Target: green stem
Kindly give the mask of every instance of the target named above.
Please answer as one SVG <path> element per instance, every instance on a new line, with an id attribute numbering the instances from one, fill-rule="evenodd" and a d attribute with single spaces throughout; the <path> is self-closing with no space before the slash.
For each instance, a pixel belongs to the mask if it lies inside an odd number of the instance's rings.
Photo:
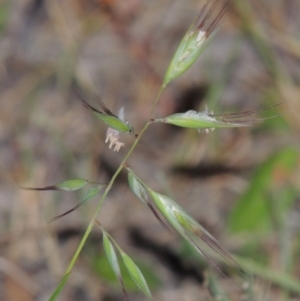
<path id="1" fill-rule="evenodd" d="M 164 84 L 163 84 L 160 89 L 155 100 L 153 104 L 150 112 L 149 117 L 147 124 L 149 123 L 152 117 L 158 101 L 163 91 L 166 87 L 168 85 Z"/>
<path id="2" fill-rule="evenodd" d="M 160 97 L 166 85 L 162 85 L 160 89 L 154 102 L 147 122 L 136 139 L 128 152 L 122 161 L 115 173 L 112 177 L 105 190 L 96 208 L 94 215 L 87 228 L 77 248 L 63 277 L 62 281 L 67 277 L 68 277 L 72 270 L 82 249 L 86 242 L 92 230 L 103 203 L 114 182 L 116 178 L 123 168 L 126 162 L 132 153 L 141 138 L 148 127 L 151 123 L 151 121 L 155 108 Z M 60 283 L 60 290 L 63 287 L 66 282 L 66 280 L 64 284 Z M 53 295 L 57 292 L 56 290 L 49 300 L 53 300 Z"/>

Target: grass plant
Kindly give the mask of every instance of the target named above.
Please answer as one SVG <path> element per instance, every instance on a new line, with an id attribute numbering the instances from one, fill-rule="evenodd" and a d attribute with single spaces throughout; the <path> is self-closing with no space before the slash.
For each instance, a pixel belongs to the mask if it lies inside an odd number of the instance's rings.
<path id="1" fill-rule="evenodd" d="M 108 194 L 113 187 L 116 179 L 123 169 L 128 173 L 128 186 L 137 197 L 150 211 L 167 232 L 171 233 L 175 230 L 191 245 L 194 250 L 224 274 L 215 262 L 215 258 L 221 259 L 247 279 L 246 274 L 255 274 L 270 280 L 286 289 L 300 293 L 297 287 L 298 281 L 284 273 L 279 273 L 275 276 L 271 270 L 265 269 L 245 259 L 230 255 L 212 235 L 169 196 L 156 192 L 142 180 L 128 164 L 128 160 L 141 140 L 147 129 L 155 124 L 170 124 L 174 126 L 196 130 L 202 135 L 224 128 L 248 127 L 268 119 L 258 118 L 254 115 L 264 110 L 251 110 L 228 114 L 217 114 L 207 109 L 202 112 L 191 110 L 155 119 L 155 113 L 161 96 L 168 86 L 191 68 L 209 44 L 215 35 L 228 9 L 234 0 L 208 0 L 200 10 L 198 19 L 192 24 L 184 36 L 168 67 L 160 88 L 152 104 L 148 117 L 140 132 L 126 119 L 122 110 L 117 114 L 113 113 L 100 98 L 96 96 L 98 108 L 93 106 L 81 96 L 79 97 L 85 107 L 91 111 L 108 128 L 105 141 L 109 144 L 109 148 L 118 151 L 126 145 L 120 141 L 123 134 L 133 135 L 135 139 L 108 183 L 100 183 L 83 179 L 70 179 L 57 184 L 42 187 L 24 188 L 31 190 L 44 190 L 75 191 L 89 185 L 91 187 L 76 206 L 52 219 L 53 221 L 64 216 L 90 201 L 103 191 L 99 201 L 82 238 L 60 282 L 48 301 L 57 300 L 69 277 L 83 248 L 94 227 L 100 227 L 103 235 L 103 246 L 110 266 L 125 295 L 129 299 L 119 262 L 122 261 L 129 274 L 141 291 L 148 299 L 152 300 L 153 296 L 141 271 L 132 259 L 123 250 L 109 233 L 105 229 L 99 220 L 99 214 Z M 274 224 L 281 229 L 285 229 L 284 214 L 291 205 L 289 201 L 284 206 L 278 201 L 272 216 L 268 212 L 268 202 L 262 192 L 262 186 L 266 186 L 271 179 L 274 169 L 283 168 L 287 173 L 291 172 L 297 161 L 298 152 L 294 150 L 289 150 L 278 154 L 263 165 L 247 191 L 239 201 L 228 222 L 228 231 L 238 233 L 243 230 L 250 231 L 266 229 Z M 276 76 L 279 69 L 274 67 L 273 57 L 264 46 L 263 42 L 253 29 L 250 34 L 259 47 L 262 56 L 268 58 L 267 65 Z M 230 300 L 223 292 L 213 275 L 209 275 L 208 284 L 212 297 L 216 300 Z M 282 249 L 282 265 L 286 271 L 291 263 L 286 260 L 285 254 L 290 251 L 285 248 L 284 236 L 279 235 Z M 257 213 L 250 220 L 247 216 L 249 211 Z M 246 30 L 250 30 L 251 26 L 247 20 Z M 203 248 L 200 241 L 209 247 Z M 211 95 L 212 101 L 215 102 L 215 96 Z M 294 197 L 287 193 L 285 197 Z M 221 78 L 222 83 L 227 80 Z"/>

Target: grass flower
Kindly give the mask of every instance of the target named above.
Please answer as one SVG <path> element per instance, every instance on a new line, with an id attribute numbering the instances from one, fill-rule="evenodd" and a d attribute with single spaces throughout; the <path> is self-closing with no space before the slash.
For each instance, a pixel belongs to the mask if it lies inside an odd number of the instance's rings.
<path id="1" fill-rule="evenodd" d="M 107 129 L 107 130 L 105 143 L 109 143 L 109 148 L 111 149 L 115 144 L 114 151 L 119 151 L 121 147 L 125 145 L 125 143 L 123 143 L 118 140 L 120 132 L 117 130 L 110 128 Z"/>
<path id="2" fill-rule="evenodd" d="M 99 118 L 110 127 L 107 130 L 105 143 L 109 143 L 109 148 L 112 148 L 114 145 L 114 151 L 119 151 L 121 147 L 126 144 L 119 141 L 119 135 L 121 132 L 129 134 L 134 134 L 134 129 L 132 125 L 125 119 L 124 114 L 124 107 L 122 107 L 117 115 L 113 114 L 106 106 L 100 97 L 96 96 L 96 99 L 101 109 L 97 109 L 89 104 L 83 99 L 79 96 L 78 96 L 81 101 L 86 108 L 90 110 Z"/>

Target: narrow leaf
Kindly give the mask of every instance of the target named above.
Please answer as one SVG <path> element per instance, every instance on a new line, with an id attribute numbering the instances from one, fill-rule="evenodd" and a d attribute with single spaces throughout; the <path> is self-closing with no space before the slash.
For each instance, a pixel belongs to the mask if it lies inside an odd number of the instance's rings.
<path id="1" fill-rule="evenodd" d="M 152 300 L 153 298 L 146 281 L 143 275 L 138 267 L 134 262 L 127 254 L 120 250 L 123 261 L 130 275 L 137 285 L 141 290 L 148 298 Z"/>
<path id="2" fill-rule="evenodd" d="M 113 245 L 107 235 L 105 231 L 102 228 L 103 234 L 103 244 L 106 255 L 109 263 L 117 279 L 120 284 L 125 295 L 127 299 L 128 301 L 129 299 L 127 293 L 125 289 L 124 283 L 122 277 L 120 268 L 117 256 Z"/>
<path id="3" fill-rule="evenodd" d="M 82 200 L 78 204 L 67 211 L 59 215 L 52 218 L 49 222 L 50 223 L 74 211 L 94 198 L 101 190 L 105 185 L 104 184 L 100 184 L 90 189 L 85 195 Z"/>

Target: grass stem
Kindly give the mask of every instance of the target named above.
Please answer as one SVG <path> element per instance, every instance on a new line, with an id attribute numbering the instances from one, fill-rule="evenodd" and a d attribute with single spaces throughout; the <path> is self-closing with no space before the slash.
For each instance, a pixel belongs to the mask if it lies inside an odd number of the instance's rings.
<path id="1" fill-rule="evenodd" d="M 98 203 L 94 214 L 75 252 L 71 260 L 61 281 L 59 285 L 61 291 L 66 282 L 65 279 L 68 278 L 78 258 L 80 253 L 84 246 L 92 230 L 98 215 L 100 211 L 106 197 L 113 185 L 115 180 L 123 168 L 126 162 L 132 153 L 146 130 L 151 123 L 151 119 L 155 110 L 158 101 L 166 85 L 162 85 L 153 103 L 149 116 L 147 123 L 145 124 L 140 133 L 136 138 L 130 149 L 122 161 L 120 165 L 112 177 L 107 186 L 101 198 Z M 53 300 L 54 294 L 56 295 L 57 291 L 55 291 L 49 300 Z"/>

